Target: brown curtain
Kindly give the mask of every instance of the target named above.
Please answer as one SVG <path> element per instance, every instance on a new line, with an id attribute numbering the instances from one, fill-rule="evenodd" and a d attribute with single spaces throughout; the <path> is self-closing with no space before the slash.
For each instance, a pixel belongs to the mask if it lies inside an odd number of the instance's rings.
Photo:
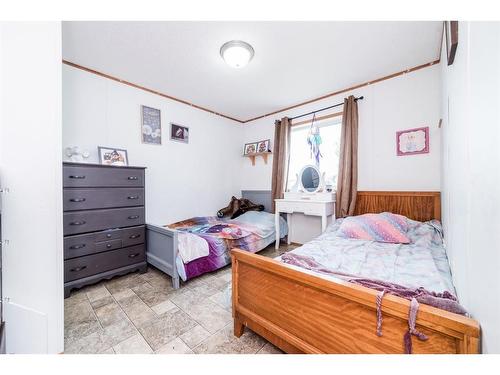
<path id="1" fill-rule="evenodd" d="M 272 206 L 272 210 L 274 213 L 274 199 L 279 199 L 283 198 L 287 180 L 289 160 L 290 136 L 291 123 L 289 118 L 285 117 L 280 120 L 275 120 L 275 133 L 274 142 L 273 159 L 272 182 L 272 197 L 273 201 Z"/>
<path id="2" fill-rule="evenodd" d="M 352 95 L 344 100 L 344 104 L 342 122 L 340 151 L 339 164 L 339 168 L 336 197 L 336 217 L 340 218 L 353 215 L 357 196 L 357 175 L 358 171 L 357 166 L 358 134 L 358 111 L 356 99 Z"/>

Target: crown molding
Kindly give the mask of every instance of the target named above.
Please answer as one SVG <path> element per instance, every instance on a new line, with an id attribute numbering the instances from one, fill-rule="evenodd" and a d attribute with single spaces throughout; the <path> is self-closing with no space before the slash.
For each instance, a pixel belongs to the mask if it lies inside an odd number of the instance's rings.
<path id="1" fill-rule="evenodd" d="M 62 59 L 62 63 L 67 65 L 99 76 L 133 87 L 165 98 L 181 103 L 200 110 L 240 123 L 244 123 L 244 121 L 235 118 L 210 109 L 206 108 L 176 97 L 142 86 L 99 71 Z"/>
<path id="2" fill-rule="evenodd" d="M 428 63 L 420 65 L 404 70 L 385 76 L 369 81 L 359 84 L 343 89 L 318 97 L 284 108 L 256 117 L 246 120 L 242 123 L 246 123 L 260 119 L 282 112 L 302 106 L 308 104 L 328 98 L 339 94 L 357 89 L 370 85 L 384 81 L 390 79 L 428 67 L 432 66 L 439 63 L 441 59 L 437 59 Z"/>
<path id="3" fill-rule="evenodd" d="M 273 115 L 308 104 L 312 103 L 337 95 L 390 79 L 438 64 L 440 61 L 440 57 L 439 59 L 385 76 L 346 88 L 290 106 L 262 115 L 245 120 L 238 119 L 207 108 L 167 94 L 133 83 L 110 75 L 66 60 L 62 60 L 63 64 L 118 82 L 174 101 L 178 102 L 203 111 L 243 124 L 247 123 Z"/>

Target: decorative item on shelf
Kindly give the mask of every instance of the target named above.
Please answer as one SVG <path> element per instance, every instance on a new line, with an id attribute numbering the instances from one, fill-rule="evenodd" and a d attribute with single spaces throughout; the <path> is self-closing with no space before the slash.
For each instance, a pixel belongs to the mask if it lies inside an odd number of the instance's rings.
<path id="1" fill-rule="evenodd" d="M 247 156 L 245 155 L 255 154 L 257 151 L 257 143 L 255 142 L 251 143 L 249 143 L 245 144 L 244 149 L 244 155 Z"/>
<path id="2" fill-rule="evenodd" d="M 258 142 L 257 145 L 257 153 L 270 152 L 270 141 L 268 138 L 267 140 L 263 140 Z"/>
<path id="3" fill-rule="evenodd" d="M 69 161 L 74 162 L 84 162 L 86 158 L 87 159 L 89 158 L 90 154 L 87 150 L 83 149 L 82 151 L 79 147 L 80 146 L 70 146 L 65 148 L 65 154 L 69 160 Z"/>
<path id="4" fill-rule="evenodd" d="M 171 122 L 170 137 L 171 140 L 185 143 L 189 143 L 189 128 L 187 127 L 172 123 Z"/>
<path id="5" fill-rule="evenodd" d="M 255 165 L 255 160 L 256 156 L 261 156 L 263 159 L 266 165 L 268 161 L 268 156 L 272 154 L 270 150 L 270 140 L 268 139 L 257 142 L 254 142 L 245 144 L 244 148 L 244 152 L 243 156 L 250 158 L 254 167 Z"/>
<path id="6" fill-rule="evenodd" d="M 396 132 L 396 139 L 397 155 L 402 156 L 420 154 L 429 153 L 429 127 L 420 127 L 422 128 L 417 128 L 400 131 Z"/>
<path id="7" fill-rule="evenodd" d="M 142 121 L 141 125 L 142 133 L 142 143 L 149 144 L 161 145 L 161 113 L 159 109 L 156 109 L 142 105 L 141 108 L 141 117 Z"/>
<path id="8" fill-rule="evenodd" d="M 123 149 L 114 148 L 98 146 L 99 160 L 100 164 L 118 166 L 128 166 L 128 159 L 127 150 Z"/>
<path id="9" fill-rule="evenodd" d="M 445 30 L 446 50 L 447 64 L 452 65 L 454 61 L 455 56 L 458 44 L 458 21 L 445 21 Z"/>

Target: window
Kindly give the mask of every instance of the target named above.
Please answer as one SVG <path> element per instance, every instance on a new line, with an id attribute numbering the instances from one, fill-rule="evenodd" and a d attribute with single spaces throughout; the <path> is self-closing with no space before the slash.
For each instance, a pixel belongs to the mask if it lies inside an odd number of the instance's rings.
<path id="1" fill-rule="evenodd" d="M 316 123 L 319 127 L 322 140 L 320 148 L 321 154 L 319 169 L 321 173 L 325 173 L 325 182 L 327 186 L 331 186 L 335 191 L 337 182 L 340 148 L 341 122 L 343 118 L 339 117 L 330 118 Z M 290 159 L 287 189 L 289 189 L 296 184 L 298 172 L 306 165 L 315 165 L 315 160 L 313 155 L 311 155 L 310 148 L 307 142 L 307 137 L 309 133 L 311 124 L 307 124 L 292 126 L 291 132 L 290 155 Z"/>

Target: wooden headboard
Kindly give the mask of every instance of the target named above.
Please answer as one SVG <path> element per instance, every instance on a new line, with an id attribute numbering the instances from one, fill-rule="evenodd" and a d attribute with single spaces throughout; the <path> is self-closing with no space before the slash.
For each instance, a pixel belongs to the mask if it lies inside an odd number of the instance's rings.
<path id="1" fill-rule="evenodd" d="M 358 191 L 355 209 L 355 215 L 370 213 L 391 212 L 397 214 L 403 215 L 411 219 L 421 221 L 427 221 L 433 219 L 441 220 L 441 211 L 440 192 L 412 192 L 390 191 Z"/>

